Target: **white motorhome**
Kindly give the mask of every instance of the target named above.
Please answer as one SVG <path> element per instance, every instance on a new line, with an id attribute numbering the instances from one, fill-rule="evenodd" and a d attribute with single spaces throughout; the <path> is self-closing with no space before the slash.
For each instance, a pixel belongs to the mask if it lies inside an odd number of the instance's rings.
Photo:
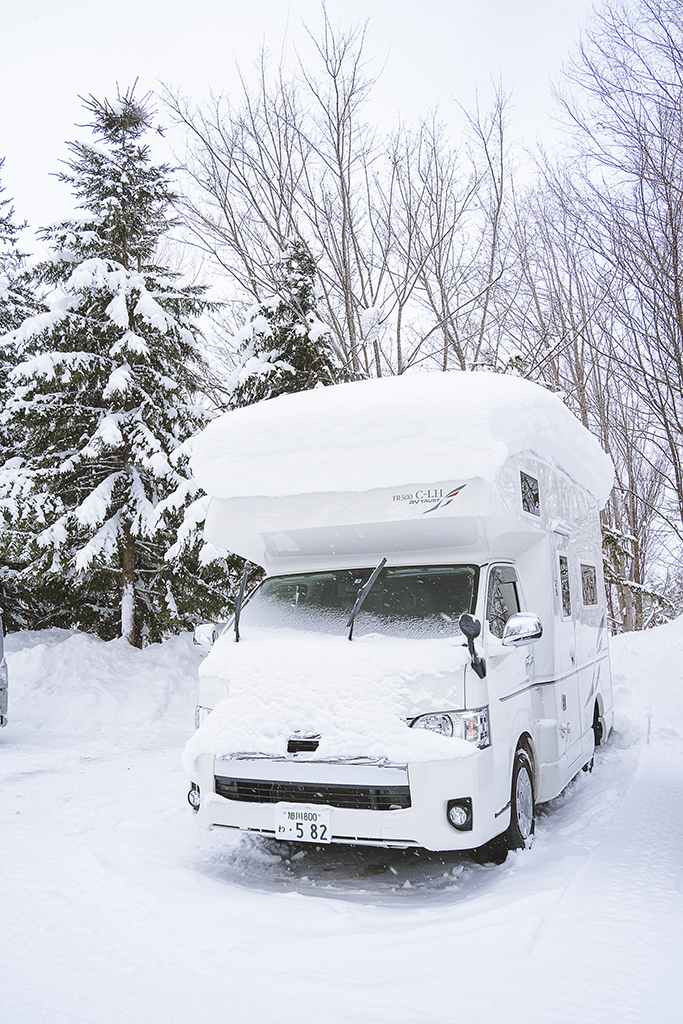
<path id="1" fill-rule="evenodd" d="M 612 466 L 596 441 L 555 395 L 524 380 L 485 373 L 445 373 L 357 382 L 279 398 L 221 416 L 197 440 L 192 469 L 211 498 L 205 528 L 207 542 L 239 553 L 265 569 L 265 580 L 241 603 L 237 617 L 216 641 L 200 669 L 196 730 L 185 751 L 192 804 L 202 825 L 246 830 L 276 839 L 438 849 L 522 848 L 533 834 L 536 805 L 555 797 L 582 768 L 591 766 L 595 747 L 605 741 L 612 725 L 612 699 L 599 513 L 612 485 Z"/>

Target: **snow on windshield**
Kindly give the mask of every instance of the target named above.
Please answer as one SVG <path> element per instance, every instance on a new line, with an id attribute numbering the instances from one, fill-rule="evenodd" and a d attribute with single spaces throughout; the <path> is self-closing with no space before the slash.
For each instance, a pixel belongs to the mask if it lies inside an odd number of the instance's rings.
<path id="1" fill-rule="evenodd" d="M 354 636 L 373 633 L 397 637 L 432 638 L 459 635 L 458 619 L 462 612 L 473 612 L 475 603 L 478 568 L 471 566 L 385 567 L 374 583 L 355 619 Z M 270 578 L 263 583 L 243 609 L 240 621 L 241 627 L 258 626 L 284 626 L 295 629 L 343 635 L 348 629 L 348 622 L 360 589 L 370 577 L 371 569 L 352 570 L 348 569 Z"/>
<path id="2" fill-rule="evenodd" d="M 549 460 L 592 493 L 601 506 L 606 502 L 613 480 L 612 463 L 599 444 L 555 394 L 522 378 L 484 372 L 421 373 L 353 382 L 282 396 L 218 416 L 195 440 L 192 468 L 201 486 L 213 497 L 280 496 L 318 492 L 358 492 L 429 480 L 493 478 L 508 456 L 528 451 Z"/>

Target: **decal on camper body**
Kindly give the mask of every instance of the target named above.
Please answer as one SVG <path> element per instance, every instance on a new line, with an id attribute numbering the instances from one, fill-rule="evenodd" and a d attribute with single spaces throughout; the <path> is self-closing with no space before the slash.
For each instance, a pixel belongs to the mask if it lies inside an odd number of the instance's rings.
<path id="1" fill-rule="evenodd" d="M 410 504 L 431 504 L 430 508 L 424 510 L 423 515 L 445 507 L 450 504 L 467 485 L 464 483 L 445 494 L 443 488 L 431 488 L 419 489 L 412 493 L 398 494 L 394 494 L 392 498 L 394 502 L 401 502 L 406 501 Z"/>

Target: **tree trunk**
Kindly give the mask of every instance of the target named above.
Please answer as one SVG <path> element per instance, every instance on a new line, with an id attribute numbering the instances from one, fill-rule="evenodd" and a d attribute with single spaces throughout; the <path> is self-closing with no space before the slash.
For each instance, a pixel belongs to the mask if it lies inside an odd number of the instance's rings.
<path id="1" fill-rule="evenodd" d="M 121 613 L 121 632 L 131 645 L 140 648 L 142 639 L 138 636 L 135 610 L 135 588 L 136 574 L 135 570 L 136 556 L 135 543 L 132 537 L 127 535 L 123 558 Z"/>

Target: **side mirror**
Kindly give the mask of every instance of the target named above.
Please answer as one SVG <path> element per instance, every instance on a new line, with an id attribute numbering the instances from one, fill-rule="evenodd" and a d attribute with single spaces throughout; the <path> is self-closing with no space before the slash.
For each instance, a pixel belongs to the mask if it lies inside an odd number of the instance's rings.
<path id="1" fill-rule="evenodd" d="M 509 647 L 518 647 L 530 644 L 540 639 L 543 634 L 542 624 L 538 616 L 533 613 L 519 613 L 511 615 L 505 625 L 502 640 L 503 645 Z"/>
<path id="2" fill-rule="evenodd" d="M 212 623 L 201 623 L 195 627 L 193 638 L 193 644 L 198 647 L 208 650 L 212 647 L 217 637 L 218 630 L 216 624 Z"/>
<path id="3" fill-rule="evenodd" d="M 473 640 L 481 634 L 481 622 L 469 613 L 462 613 L 459 620 L 459 626 L 461 631 L 468 641 Z"/>
<path id="4" fill-rule="evenodd" d="M 459 626 L 461 631 L 467 640 L 468 649 L 470 654 L 472 667 L 475 673 L 482 679 L 486 676 L 486 662 L 476 652 L 474 645 L 475 638 L 479 636 L 481 632 L 481 622 L 469 613 L 462 613 L 459 619 Z"/>

